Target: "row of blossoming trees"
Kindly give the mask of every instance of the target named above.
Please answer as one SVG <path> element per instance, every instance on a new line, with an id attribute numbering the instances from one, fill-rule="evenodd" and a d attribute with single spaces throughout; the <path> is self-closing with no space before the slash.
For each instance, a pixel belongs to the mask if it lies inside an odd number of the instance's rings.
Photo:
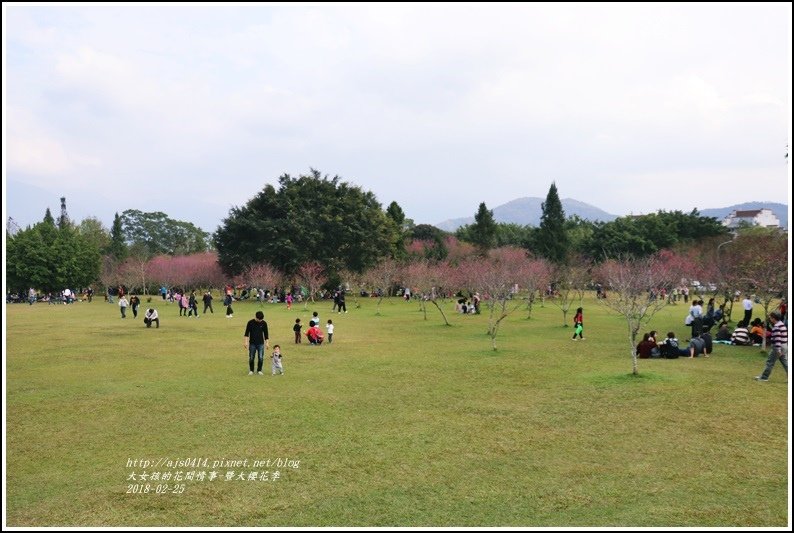
<path id="1" fill-rule="evenodd" d="M 484 256 L 464 247 L 442 260 L 413 257 L 403 263 L 388 259 L 361 273 L 345 272 L 337 273 L 343 283 L 357 294 L 362 290 L 381 294 L 377 304 L 378 315 L 383 297 L 392 295 L 398 287 L 408 287 L 418 299 L 426 320 L 428 306 L 435 308 L 446 325 L 451 324 L 445 312 L 446 300 L 460 293 L 469 296 L 479 292 L 488 318 L 487 334 L 495 351 L 500 327 L 506 318 L 522 307 L 530 319 L 533 305 L 541 297 L 561 310 L 563 325 L 567 324 L 569 310 L 582 301 L 585 291 L 598 283 L 607 291 L 608 297 L 597 301 L 626 319 L 628 347 L 632 354 L 633 372 L 637 372 L 636 346 L 640 330 L 668 301 L 658 295 L 693 279 L 709 280 L 714 297 L 721 297 L 717 304 L 725 303 L 729 315 L 736 291 L 756 293 L 767 313 L 773 300 L 787 291 L 787 240 L 783 237 L 766 234 L 738 238 L 724 243 L 704 242 L 685 251 L 674 252 L 667 250 L 646 258 L 613 258 L 596 263 L 582 258 L 573 258 L 561 266 L 530 256 L 524 250 L 508 247 L 491 250 Z M 267 263 L 252 264 L 232 280 L 222 272 L 214 252 L 185 256 L 159 256 L 146 261 L 131 259 L 119 265 L 107 264 L 100 280 L 106 285 L 122 284 L 145 293 L 162 285 L 187 290 L 199 288 L 219 288 L 228 283 L 270 289 L 280 289 L 294 285 L 302 285 L 308 300 L 317 298 L 328 278 L 323 266 L 315 262 L 303 264 L 289 278 Z"/>

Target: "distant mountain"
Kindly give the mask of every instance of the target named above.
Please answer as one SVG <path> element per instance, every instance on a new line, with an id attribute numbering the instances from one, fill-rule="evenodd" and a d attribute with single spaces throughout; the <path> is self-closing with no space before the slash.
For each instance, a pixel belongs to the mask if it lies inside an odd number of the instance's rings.
<path id="1" fill-rule="evenodd" d="M 512 223 L 523 225 L 539 226 L 542 213 L 542 203 L 545 199 L 537 197 L 526 197 L 510 201 L 493 209 L 494 219 L 499 223 Z M 720 222 L 734 210 L 750 210 L 768 208 L 775 214 L 781 222 L 781 227 L 788 228 L 788 206 L 784 204 L 771 202 L 748 202 L 722 208 L 698 209 L 701 216 L 717 218 Z M 568 198 L 561 200 L 566 217 L 577 215 L 584 220 L 610 222 L 618 217 L 589 204 L 572 199 Z M 474 216 L 461 218 L 450 219 L 434 225 L 445 231 L 453 232 L 461 226 L 474 223 Z"/>
<path id="2" fill-rule="evenodd" d="M 521 225 L 528 225 L 539 226 L 542 213 L 542 204 L 546 199 L 537 197 L 526 197 L 513 200 L 497 207 L 493 208 L 494 219 L 499 223 L 513 223 Z M 566 217 L 577 215 L 584 220 L 609 222 L 618 217 L 589 204 L 572 199 L 568 198 L 561 200 Z M 454 231 L 461 226 L 475 222 L 473 217 L 451 219 L 434 225 L 445 231 Z"/>
<path id="3" fill-rule="evenodd" d="M 721 208 L 703 209 L 698 211 L 702 216 L 709 217 L 713 217 L 721 221 L 735 210 L 754 210 L 766 208 L 771 210 L 781 222 L 781 227 L 788 228 L 788 206 L 784 204 L 769 202 L 748 202 L 727 207 Z"/>

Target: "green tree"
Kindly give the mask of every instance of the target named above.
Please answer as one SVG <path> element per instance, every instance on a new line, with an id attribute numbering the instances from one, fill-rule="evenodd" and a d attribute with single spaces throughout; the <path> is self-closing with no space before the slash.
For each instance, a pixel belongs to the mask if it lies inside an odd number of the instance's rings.
<path id="1" fill-rule="evenodd" d="M 522 225 L 514 223 L 495 223 L 495 241 L 494 248 L 504 247 L 508 246 L 524 248 L 530 248 L 536 228 L 529 225 Z M 473 232 L 474 224 L 469 224 L 459 227 L 454 234 L 459 240 L 474 244 L 476 238 Z"/>
<path id="2" fill-rule="evenodd" d="M 495 246 L 497 238 L 497 226 L 493 216 L 493 212 L 487 209 L 486 205 L 483 201 L 479 206 L 477 213 L 475 215 L 475 222 L 472 226 L 471 231 L 472 242 L 477 248 L 480 255 L 486 255 L 488 251 Z"/>
<path id="3" fill-rule="evenodd" d="M 55 288 L 64 288 L 68 287 L 75 289 L 85 287 L 94 282 L 99 277 L 100 257 L 100 252 L 98 248 L 71 226 L 67 224 L 58 231 L 51 253 L 55 260 Z"/>
<path id="4" fill-rule="evenodd" d="M 396 201 L 392 201 L 387 208 L 386 211 L 387 216 L 395 223 L 398 228 L 402 229 L 406 219 L 404 212 Z"/>
<path id="5" fill-rule="evenodd" d="M 55 221 L 53 217 L 49 208 L 46 208 L 45 215 L 43 221 L 50 224 L 54 227 L 55 227 Z"/>
<path id="6" fill-rule="evenodd" d="M 208 251 L 210 235 L 191 223 L 172 219 L 162 212 L 142 212 L 138 210 L 126 210 L 122 213 L 121 221 L 126 242 L 131 246 L 143 247 L 147 256 L 151 257 L 157 255 L 186 255 Z"/>
<path id="7" fill-rule="evenodd" d="M 78 233 L 91 243 L 102 253 L 109 253 L 111 241 L 110 233 L 98 218 L 94 217 L 87 217 L 81 221 L 77 228 Z"/>
<path id="8" fill-rule="evenodd" d="M 95 281 L 99 275 L 100 255 L 98 247 L 89 239 L 79 233 L 77 229 L 68 224 L 61 228 L 55 227 L 55 222 L 48 210 L 43 221 L 12 236 L 7 235 L 6 274 L 9 286 L 21 291 L 29 287 L 47 291 L 58 291 L 68 287 L 75 289 L 87 286 Z"/>
<path id="9" fill-rule="evenodd" d="M 109 247 L 106 252 L 110 254 L 115 261 L 120 262 L 127 258 L 128 252 L 123 231 L 121 217 L 116 212 L 111 231 Z"/>
<path id="10" fill-rule="evenodd" d="M 294 178 L 286 174 L 279 178 L 279 189 L 268 184 L 242 207 L 234 207 L 215 233 L 214 240 L 221 266 L 230 274 L 235 275 L 243 271 L 248 265 L 265 261 L 289 275 L 294 275 L 302 264 L 318 262 L 324 269 L 329 279 L 334 279 L 338 272 L 346 269 L 355 272 L 361 272 L 390 254 L 394 227 L 372 193 L 342 181 L 337 177 L 322 176 L 319 171 L 312 169 L 310 174 Z"/>
<path id="11" fill-rule="evenodd" d="M 567 237 L 570 244 L 570 248 L 574 253 L 582 255 L 588 253 L 588 247 L 593 235 L 595 224 L 588 220 L 583 219 L 576 214 L 567 218 L 564 225 Z"/>
<path id="12" fill-rule="evenodd" d="M 499 248 L 509 246 L 523 248 L 529 248 L 533 239 L 534 233 L 538 230 L 530 225 L 522 225 L 514 223 L 497 223 L 497 238 L 496 247 Z"/>
<path id="13" fill-rule="evenodd" d="M 47 255 L 48 250 L 39 227 L 43 222 L 33 227 L 29 227 L 16 233 L 13 237 L 7 233 L 6 250 L 6 273 L 7 287 L 18 292 L 29 287 L 38 288 L 47 291 L 52 289 L 50 281 L 51 264 Z"/>
<path id="14" fill-rule="evenodd" d="M 696 209 L 687 215 L 680 211 L 668 212 L 662 210 L 656 213 L 638 216 L 619 217 L 613 221 L 605 223 L 601 222 L 594 224 L 590 240 L 584 247 L 587 254 L 600 261 L 608 257 L 642 258 L 653 254 L 663 249 L 671 248 L 678 245 L 690 245 L 703 239 L 727 235 L 728 230 L 718 221 L 711 217 L 701 217 Z"/>
<path id="15" fill-rule="evenodd" d="M 403 210 L 396 201 L 392 201 L 386 209 L 386 214 L 389 220 L 393 223 L 394 229 L 392 257 L 395 259 L 401 259 L 405 258 L 407 254 L 406 247 L 406 242 L 409 237 L 410 230 L 413 228 L 413 221 L 406 218 Z"/>
<path id="16" fill-rule="evenodd" d="M 569 251 L 569 243 L 565 228 L 565 214 L 557 191 L 556 184 L 552 182 L 546 200 L 542 204 L 542 214 L 539 228 L 535 235 L 534 251 L 554 263 L 560 264 L 565 262 Z"/>

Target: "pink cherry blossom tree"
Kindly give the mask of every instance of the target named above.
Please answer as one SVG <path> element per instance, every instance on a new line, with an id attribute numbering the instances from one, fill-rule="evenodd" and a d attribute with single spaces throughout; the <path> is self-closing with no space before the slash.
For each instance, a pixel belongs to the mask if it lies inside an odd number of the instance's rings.
<path id="1" fill-rule="evenodd" d="M 174 257 L 166 255 L 158 255 L 149 260 L 147 267 L 147 270 L 151 281 L 162 286 L 170 287 L 174 286 L 175 282 L 174 263 L 173 264 Z"/>
<path id="2" fill-rule="evenodd" d="M 410 287 L 420 294 L 421 309 L 424 314 L 424 319 L 427 320 L 427 302 L 432 303 L 438 310 L 447 326 L 451 325 L 437 299 L 442 297 L 444 280 L 450 276 L 450 266 L 445 263 L 434 263 L 427 260 L 415 260 L 404 265 L 399 276 L 405 286 Z"/>
<path id="3" fill-rule="evenodd" d="M 130 290 L 133 291 L 139 287 L 143 294 L 147 295 L 147 282 L 148 274 L 147 269 L 148 261 L 145 257 L 132 255 L 118 266 L 118 276 L 122 284 Z"/>
<path id="4" fill-rule="evenodd" d="M 446 259 L 449 263 L 454 264 L 464 259 L 474 256 L 477 252 L 475 247 L 470 243 L 458 240 L 455 236 L 447 236 L 444 240 L 448 253 Z"/>
<path id="5" fill-rule="evenodd" d="M 768 318 L 772 301 L 780 301 L 782 295 L 788 294 L 788 241 L 787 236 L 776 231 L 771 231 L 764 229 L 754 229 L 738 236 L 729 253 L 733 256 L 731 264 L 730 278 L 734 280 L 737 287 L 749 294 L 753 294 L 764 308 L 764 319 Z M 766 340 L 764 336 L 762 349 L 766 349 Z"/>
<path id="6" fill-rule="evenodd" d="M 522 267 L 520 284 L 525 288 L 528 294 L 527 299 L 527 308 L 528 312 L 527 319 L 531 319 L 532 306 L 539 295 L 542 299 L 545 290 L 551 282 L 552 274 L 552 266 L 546 259 L 540 258 L 528 258 Z"/>
<path id="7" fill-rule="evenodd" d="M 119 264 L 112 256 L 108 255 L 103 257 L 99 278 L 100 283 L 105 287 L 105 296 L 107 299 L 107 289 L 111 287 L 116 287 L 121 281 L 119 273 Z"/>
<path id="8" fill-rule="evenodd" d="M 525 250 L 509 247 L 505 247 L 491 250 L 485 259 L 469 261 L 467 268 L 472 278 L 471 282 L 481 291 L 485 297 L 484 301 L 489 311 L 489 320 L 487 333 L 491 339 L 492 349 L 497 350 L 497 337 L 501 324 L 510 314 L 523 305 L 523 301 L 518 296 L 520 284 L 526 277 L 526 268 L 528 261 Z"/>
<path id="9" fill-rule="evenodd" d="M 560 309 L 563 314 L 563 327 L 568 327 L 567 315 L 574 302 L 582 302 L 587 284 L 590 280 L 589 265 L 585 260 L 580 258 L 558 266 L 554 270 L 552 276 L 552 283 L 553 293 L 549 297 L 551 303 Z"/>
<path id="10" fill-rule="evenodd" d="M 323 267 L 317 262 L 307 262 L 300 266 L 297 271 L 298 277 L 307 290 L 308 294 L 308 298 L 304 303 L 306 309 L 308 309 L 308 300 L 315 301 L 315 295 L 319 294 L 322 286 L 327 280 Z"/>
<path id="11" fill-rule="evenodd" d="M 643 324 L 649 323 L 653 316 L 667 304 L 667 300 L 653 296 L 658 288 L 674 283 L 680 277 L 680 273 L 671 261 L 665 261 L 664 257 L 656 255 L 641 259 L 632 259 L 628 258 L 608 260 L 595 268 L 594 275 L 609 290 L 608 298 L 598 299 L 599 303 L 624 317 L 627 327 L 627 338 L 632 358 L 632 375 L 638 375 L 637 340 L 639 331 Z"/>
<path id="12" fill-rule="evenodd" d="M 276 288 L 283 282 L 284 276 L 277 268 L 265 262 L 253 264 L 248 266 L 239 277 L 239 281 L 248 286 L 271 290 Z"/>
<path id="13" fill-rule="evenodd" d="M 205 288 L 222 287 L 226 277 L 218 261 L 218 257 L 216 252 L 204 252 L 185 256 L 190 262 L 191 277 L 190 286 L 196 288 Z"/>
<path id="14" fill-rule="evenodd" d="M 390 292 L 397 279 L 400 268 L 398 263 L 392 259 L 385 259 L 364 273 L 362 278 L 371 291 L 375 291 L 380 289 L 380 296 L 378 300 L 376 314 L 380 316 L 380 306 L 383 300 L 384 296 L 391 296 Z"/>

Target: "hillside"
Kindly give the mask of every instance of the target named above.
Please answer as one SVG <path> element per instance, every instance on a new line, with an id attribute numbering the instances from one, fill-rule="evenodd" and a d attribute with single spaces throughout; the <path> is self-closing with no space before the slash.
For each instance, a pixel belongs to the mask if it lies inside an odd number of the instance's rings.
<path id="1" fill-rule="evenodd" d="M 494 219 L 500 223 L 513 223 L 521 225 L 528 225 L 539 226 L 542 213 L 542 204 L 545 199 L 538 197 L 525 197 L 513 200 L 497 207 L 493 208 Z M 574 199 L 566 198 L 561 201 L 566 216 L 578 215 L 580 218 L 593 221 L 599 220 L 604 221 L 611 221 L 618 217 L 589 204 Z M 445 231 L 454 231 L 459 227 L 474 222 L 474 216 L 452 219 L 434 225 Z"/>
<path id="2" fill-rule="evenodd" d="M 493 208 L 494 219 L 500 223 L 511 223 L 538 226 L 542 215 L 542 206 L 543 198 L 535 197 L 523 197 Z M 768 208 L 781 220 L 781 227 L 788 228 L 788 208 L 785 204 L 770 202 L 747 202 L 745 203 L 720 208 L 698 209 L 699 213 L 703 216 L 716 218 L 721 221 L 734 210 L 747 210 Z M 619 217 L 608 213 L 595 206 L 571 198 L 561 199 L 566 216 L 578 215 L 582 219 L 593 221 L 611 221 Z M 474 216 L 446 220 L 434 225 L 442 230 L 452 232 L 461 226 L 474 223 Z"/>

